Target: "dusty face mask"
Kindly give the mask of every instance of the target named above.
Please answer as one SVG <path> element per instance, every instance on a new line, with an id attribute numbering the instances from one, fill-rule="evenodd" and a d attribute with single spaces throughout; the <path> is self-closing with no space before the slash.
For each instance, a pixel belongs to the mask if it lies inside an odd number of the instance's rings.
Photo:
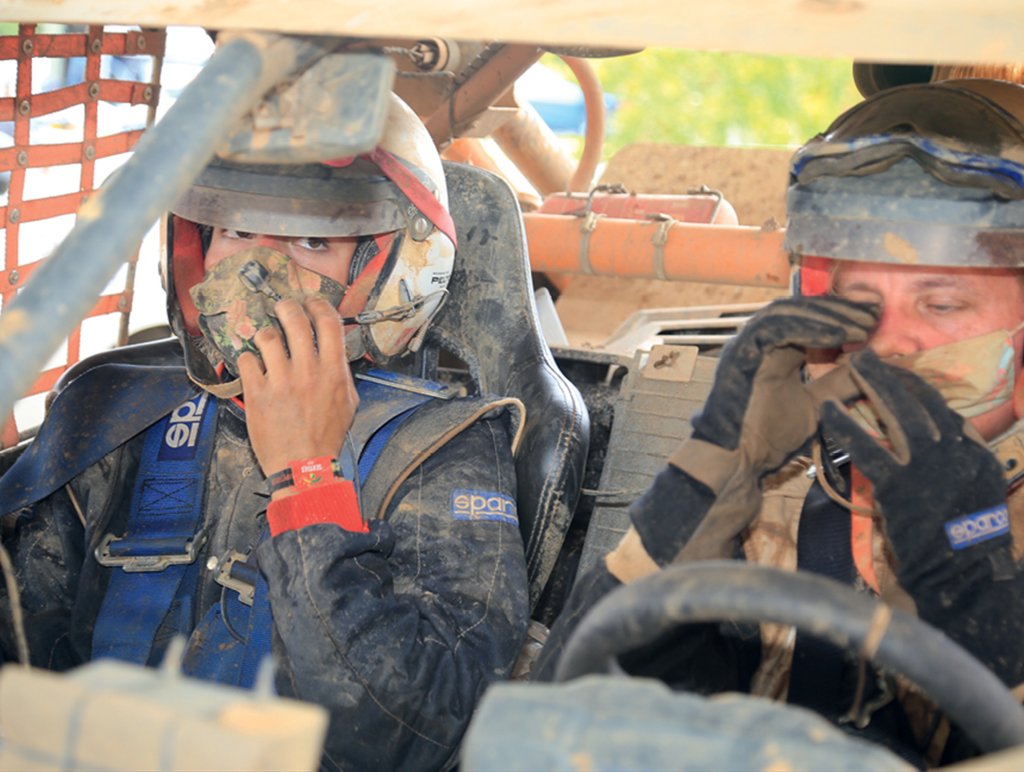
<path id="1" fill-rule="evenodd" d="M 890 357 L 883 361 L 911 371 L 939 392 L 948 406 L 966 419 L 981 415 L 1012 400 L 1015 382 L 1014 349 L 1013 337 L 1024 325 L 1012 330 L 1003 329 L 925 350 L 913 355 Z M 850 414 L 861 427 L 876 437 L 884 436 L 884 430 L 877 415 L 868 400 L 861 398 L 849 405 Z"/>
<path id="2" fill-rule="evenodd" d="M 245 350 L 260 355 L 252 339 L 258 331 L 266 327 L 273 327 L 283 334 L 273 308 L 279 300 L 292 298 L 301 301 L 315 295 L 324 297 L 336 308 L 341 302 L 347 288 L 332 279 L 304 268 L 284 254 L 267 247 L 254 247 L 234 254 L 218 262 L 190 292 L 199 314 L 199 326 L 204 336 L 222 357 L 228 372 L 237 376 L 237 359 Z"/>
<path id="3" fill-rule="evenodd" d="M 965 418 L 971 418 L 985 413 L 1011 400 L 1015 386 L 1014 347 L 1013 337 L 1024 325 L 1011 330 L 1004 329 L 943 345 L 908 356 L 892 358 L 891 363 L 909 369 L 939 391 L 948 406 Z"/>

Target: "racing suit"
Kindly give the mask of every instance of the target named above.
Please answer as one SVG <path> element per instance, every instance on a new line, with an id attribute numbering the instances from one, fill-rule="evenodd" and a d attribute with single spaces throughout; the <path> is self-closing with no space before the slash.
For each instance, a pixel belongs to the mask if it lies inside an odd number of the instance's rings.
<path id="1" fill-rule="evenodd" d="M 368 769 L 441 768 L 451 764 L 478 698 L 489 683 L 508 675 L 525 632 L 528 609 L 523 549 L 514 511 L 516 482 L 510 436 L 517 417 L 515 404 L 482 400 L 476 412 L 464 410 L 466 400 L 431 401 L 437 429 L 430 452 L 405 469 L 379 514 L 364 513 L 365 533 L 329 522 L 317 522 L 269 536 L 266 532 L 268 500 L 264 478 L 247 438 L 243 410 L 235 403 L 214 399 L 217 420 L 202 500 L 202 522 L 208 537 L 190 565 L 195 584 L 190 598 L 177 597 L 158 628 L 146 661 L 158 664 L 170 638 L 180 631 L 189 636 L 184 659 L 185 671 L 216 677 L 216 667 L 195 663 L 211 655 L 200 620 L 216 617 L 233 590 L 217 581 L 222 556 L 234 553 L 259 566 L 273 620 L 272 645 L 278 693 L 324 705 L 331 715 L 322 763 L 325 768 Z M 62 671 L 90 660 L 105 595 L 118 568 L 99 564 L 95 553 L 107 534 L 123 534 L 144 447 L 143 434 L 129 439 L 43 499 L 4 516 L 2 541 L 14 559 L 32 665 Z M 507 505 L 492 517 L 457 512 L 457 493 L 480 492 Z M 91 400 L 72 409 L 99 426 L 119 419 Z M 3 659 L 14 660 L 16 648 L 10 624 L 0 625 Z M 8 595 L 2 591 L 0 612 L 9 620 Z M 73 382 L 57 401 L 75 399 Z M 377 458 L 382 464 L 390 451 L 386 445 Z M 122 634 L 133 634 L 127 621 Z"/>

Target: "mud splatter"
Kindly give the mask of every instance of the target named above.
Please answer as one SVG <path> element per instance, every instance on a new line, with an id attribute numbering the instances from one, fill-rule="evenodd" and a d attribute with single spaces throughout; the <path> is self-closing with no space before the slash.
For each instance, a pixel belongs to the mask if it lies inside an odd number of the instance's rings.
<path id="1" fill-rule="evenodd" d="M 883 243 L 885 251 L 901 263 L 915 265 L 920 262 L 920 257 L 916 248 L 909 242 L 901 237 L 891 233 L 887 233 L 884 237 Z"/>

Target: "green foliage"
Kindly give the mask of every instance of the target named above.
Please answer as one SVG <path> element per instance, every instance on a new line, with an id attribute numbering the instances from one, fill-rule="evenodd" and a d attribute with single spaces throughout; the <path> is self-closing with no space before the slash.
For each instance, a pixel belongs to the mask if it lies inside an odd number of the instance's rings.
<path id="1" fill-rule="evenodd" d="M 607 158 L 624 145 L 639 142 L 662 142 L 696 145 L 797 146 L 826 127 L 838 114 L 860 100 L 852 78 L 852 63 L 848 60 L 831 60 L 659 49 L 649 49 L 634 55 L 592 61 L 604 89 L 618 98 L 618 106 L 606 132 L 605 154 Z M 573 77 L 558 57 L 546 56 L 543 62 Z"/>

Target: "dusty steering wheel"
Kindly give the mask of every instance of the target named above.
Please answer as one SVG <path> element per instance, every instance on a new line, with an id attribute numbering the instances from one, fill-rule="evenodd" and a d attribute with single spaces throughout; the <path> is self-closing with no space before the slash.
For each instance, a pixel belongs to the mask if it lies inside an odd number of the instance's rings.
<path id="1" fill-rule="evenodd" d="M 914 682 L 986 753 L 1024 744 L 1024 710 L 1001 682 L 983 665 L 945 635 L 909 614 L 892 609 L 833 580 L 816 575 L 778 570 L 735 561 L 703 561 L 674 566 L 612 592 L 594 606 L 568 640 L 556 672 L 556 680 L 565 681 L 585 675 L 612 673 L 617 656 L 651 642 L 682 624 L 719 621 L 754 622 L 765 621 L 790 625 L 839 645 L 867 653 L 873 662 Z"/>

